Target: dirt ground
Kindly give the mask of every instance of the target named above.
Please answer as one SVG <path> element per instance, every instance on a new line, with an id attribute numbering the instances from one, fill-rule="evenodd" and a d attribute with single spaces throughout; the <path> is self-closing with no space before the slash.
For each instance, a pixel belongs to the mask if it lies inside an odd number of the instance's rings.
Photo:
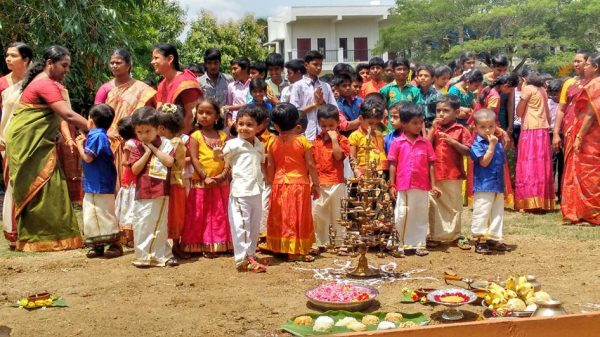
<path id="1" fill-rule="evenodd" d="M 288 318 L 310 311 L 304 296 L 305 289 L 323 282 L 313 278 L 313 272 L 294 269 L 331 267 L 338 257 L 326 254 L 313 263 L 291 263 L 275 260 L 266 274 L 246 274 L 235 271 L 232 257 L 223 257 L 211 260 L 202 258 L 190 260 L 175 268 L 137 269 L 130 264 L 133 259 L 132 251 L 122 258 L 111 260 L 100 259 L 94 260 L 86 259 L 84 250 L 38 254 L 13 253 L 2 250 L 0 254 L 0 336 L 265 336 L 286 335 L 277 330 Z M 441 248 L 422 258 L 413 256 L 403 259 L 388 257 L 380 259 L 369 253 L 370 263 L 379 264 L 396 261 L 400 271 L 425 268 L 418 276 L 431 276 L 439 278 L 448 267 L 463 275 L 482 280 L 518 274 L 535 274 L 543 284 L 543 289 L 563 301 L 568 312 L 580 313 L 582 303 L 600 303 L 600 250 L 598 229 L 573 228 L 565 230 L 555 228 L 556 231 L 539 230 L 531 231 L 507 229 L 507 242 L 515 248 L 513 252 L 501 255 L 482 256 L 454 248 Z M 379 306 L 370 310 L 422 312 L 433 317 L 433 324 L 442 324 L 435 319 L 443 308 L 416 304 L 400 304 L 400 292 L 403 287 L 416 288 L 422 286 L 443 287 L 442 281 L 422 281 L 411 280 L 379 285 Z M 70 307 L 30 311 L 9 307 L 21 297 L 45 290 L 62 296 Z M 558 215 L 546 216 L 542 222 L 531 222 L 529 217 L 517 213 L 509 216 L 509 226 L 558 226 Z M 468 316 L 473 319 L 484 310 L 478 306 L 464 306 L 463 310 L 474 314 Z M 581 231 L 587 232 L 585 239 L 577 238 Z"/>

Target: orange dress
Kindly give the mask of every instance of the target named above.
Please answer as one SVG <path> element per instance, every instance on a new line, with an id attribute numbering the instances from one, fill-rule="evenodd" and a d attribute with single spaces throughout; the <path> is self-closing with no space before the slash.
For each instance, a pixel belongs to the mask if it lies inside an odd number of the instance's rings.
<path id="1" fill-rule="evenodd" d="M 314 240 L 314 231 L 311 207 L 310 181 L 308 175 L 308 170 L 305 159 L 305 153 L 311 149 L 311 145 L 305 136 L 294 136 L 284 141 L 279 135 L 273 138 L 268 150 L 269 154 L 273 159 L 275 173 L 271 188 L 270 209 L 267 222 L 267 249 L 273 252 L 278 253 L 308 255 Z"/>

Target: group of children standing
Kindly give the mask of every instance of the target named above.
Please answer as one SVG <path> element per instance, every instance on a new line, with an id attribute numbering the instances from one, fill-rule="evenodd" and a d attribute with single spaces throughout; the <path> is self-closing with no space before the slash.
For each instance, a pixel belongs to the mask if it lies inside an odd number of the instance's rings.
<path id="1" fill-rule="evenodd" d="M 284 256 L 291 261 L 312 261 L 330 242 L 330 227 L 341 238 L 346 230 L 337 223 L 342 198 L 346 197 L 346 178 L 360 178 L 370 166 L 366 159 L 377 161 L 377 169 L 387 173 L 391 196 L 395 201 L 395 222 L 401 244 L 391 255 L 402 257 L 409 253 L 423 256 L 441 241 L 454 242 L 462 249 L 471 249 L 469 241 L 461 236 L 461 216 L 464 198 L 463 182 L 467 178 L 465 156 L 472 159 L 473 218 L 471 227 L 478 253 L 511 250 L 502 240 L 506 156 L 502 139 L 506 133 L 499 128 L 497 113 L 488 106 L 473 110 L 473 83 L 478 83 L 477 71 L 465 73 L 447 90 L 452 74 L 447 67 L 420 66 L 414 73 L 408 61 L 401 57 L 386 63 L 375 57 L 367 67 L 370 78 L 346 65 L 334 68 L 333 87 L 319 78 L 323 57 L 318 51 L 310 51 L 304 60 L 293 60 L 283 64 L 283 58 L 270 55 L 266 67 L 254 66 L 253 73 L 248 61 L 238 57 L 232 63 L 234 81 L 228 84 L 224 106 L 210 96 L 197 103 L 195 111 L 196 128 L 189 136 L 182 134 L 183 124 L 181 107 L 166 103 L 159 109 L 144 107 L 118 122 L 126 162 L 115 204 L 116 173 L 106 131 L 115 115 L 108 105 L 95 105 L 89 113 L 89 134 L 78 139 L 79 152 L 84 161 L 84 233 L 89 247 L 88 257 L 122 255 L 118 232 L 132 228 L 137 267 L 174 266 L 179 262 L 172 256 L 187 258 L 193 253 L 202 253 L 209 258 L 233 250 L 236 266 L 239 271 L 264 272 L 268 261 L 255 257 L 262 235 L 264 240 L 259 249 Z M 382 77 L 386 66 L 391 66 L 394 81 L 386 84 Z M 276 75 L 266 81 L 261 78 L 267 70 Z M 285 83 L 281 75 L 284 68 L 288 71 Z"/>

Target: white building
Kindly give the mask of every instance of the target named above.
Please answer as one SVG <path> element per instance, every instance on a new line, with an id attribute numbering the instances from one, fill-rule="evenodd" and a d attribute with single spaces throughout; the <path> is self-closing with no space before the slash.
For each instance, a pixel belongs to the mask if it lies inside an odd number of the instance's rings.
<path id="1" fill-rule="evenodd" d="M 275 51 L 284 55 L 285 60 L 304 57 L 305 53 L 311 50 L 319 50 L 324 56 L 323 71 L 331 71 L 334 65 L 341 62 L 348 63 L 354 66 L 358 63 L 367 62 L 373 56 L 381 56 L 387 61 L 387 53 L 374 55 L 373 51 L 379 39 L 380 29 L 387 24 L 390 6 L 380 5 L 378 1 L 372 1 L 372 5 L 364 6 L 296 6 L 288 7 L 278 16 L 268 18 L 268 32 L 269 44 L 273 46 Z"/>

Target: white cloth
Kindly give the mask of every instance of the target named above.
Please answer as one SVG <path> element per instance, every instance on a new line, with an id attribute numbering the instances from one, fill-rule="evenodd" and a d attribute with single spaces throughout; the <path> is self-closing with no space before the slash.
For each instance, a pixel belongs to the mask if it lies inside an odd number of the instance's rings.
<path id="1" fill-rule="evenodd" d="M 153 178 L 164 180 L 167 180 L 168 176 L 169 170 L 160 160 L 156 155 L 152 155 L 149 165 L 148 175 Z M 161 137 L 161 144 L 158 150 L 166 154 L 171 154 L 174 150 L 174 148 L 171 141 L 165 137 Z"/>
<path id="2" fill-rule="evenodd" d="M 430 239 L 436 241 L 452 241 L 457 239 L 461 233 L 461 217 L 463 208 L 462 191 L 463 180 L 443 180 L 436 182 L 436 186 L 442 191 L 440 198 L 430 195 L 429 213 Z"/>
<path id="3" fill-rule="evenodd" d="M 412 189 L 407 191 L 398 191 L 397 195 L 395 211 L 395 222 L 400 241 L 399 246 L 400 249 L 406 249 L 425 248 L 426 244 L 426 238 L 429 226 L 428 219 L 429 191 Z"/>
<path id="4" fill-rule="evenodd" d="M 85 244 L 92 246 L 98 244 L 110 243 L 118 240 L 119 230 L 117 219 L 115 215 L 115 198 L 114 194 L 108 194 L 84 193 L 82 209 L 83 217 L 83 233 L 85 237 Z"/>
<path id="5" fill-rule="evenodd" d="M 341 243 L 339 240 L 343 240 L 346 230 L 344 227 L 339 224 L 337 220 L 341 217 L 340 213 L 341 209 L 341 200 L 347 196 L 346 188 L 346 184 L 341 183 L 325 187 L 321 187 L 319 191 L 320 195 L 318 199 L 313 202 L 313 208 L 312 212 L 315 229 L 315 233 L 316 245 L 321 247 L 330 245 L 330 227 L 335 231 L 335 240 Z M 335 246 L 336 242 L 332 242 Z"/>
<path id="6" fill-rule="evenodd" d="M 16 232 L 16 230 L 13 230 L 13 221 L 12 221 L 14 213 L 13 205 L 12 188 L 12 184 L 9 183 L 6 187 L 6 192 L 5 190 L 2 213 L 3 230 L 8 233 Z"/>
<path id="7" fill-rule="evenodd" d="M 157 197 L 159 198 L 135 200 L 135 210 L 136 214 L 133 227 L 134 233 L 134 244 L 136 259 L 133 264 L 137 266 L 165 266 L 165 264 L 172 256 L 172 248 L 168 241 L 168 214 L 169 196 Z"/>
<path id="8" fill-rule="evenodd" d="M 354 173 L 351 167 L 349 157 L 347 156 L 346 155 L 343 162 L 344 168 L 344 177 L 346 180 L 354 178 Z"/>
<path id="9" fill-rule="evenodd" d="M 260 233 L 266 235 L 267 227 L 268 214 L 270 209 L 271 186 L 265 184 L 263 189 L 262 192 L 262 203 L 263 209 L 260 228 Z"/>
<path id="10" fill-rule="evenodd" d="M 326 104 L 337 106 L 337 102 L 334 96 L 330 85 L 317 79 L 313 80 L 309 77 L 305 75 L 302 79 L 294 83 L 290 93 L 290 103 L 296 106 L 299 110 L 303 110 L 314 102 L 314 93 L 318 88 L 322 88 L 323 98 Z M 308 124 L 305 132 L 304 133 L 309 140 L 314 140 L 316 136 L 320 131 L 317 118 L 316 107 L 308 111 L 304 111 L 308 120 Z"/>
<path id="11" fill-rule="evenodd" d="M 132 230 L 135 219 L 135 185 L 132 184 L 128 187 L 121 187 L 117 195 L 115 203 L 115 212 L 120 229 L 125 230 Z"/>
<path id="12" fill-rule="evenodd" d="M 259 235 L 260 225 L 262 217 L 262 195 L 242 197 L 236 197 L 230 196 L 228 211 L 229 222 L 231 227 L 232 242 L 234 247 L 234 257 L 236 265 L 241 265 L 246 258 L 255 255 Z"/>
<path id="13" fill-rule="evenodd" d="M 497 240 L 502 240 L 503 232 L 504 197 L 504 193 L 484 192 L 474 192 L 472 223 L 471 228 L 474 237 L 479 238 Z"/>
<path id="14" fill-rule="evenodd" d="M 283 103 L 289 103 L 290 99 L 291 91 L 292 84 L 289 85 L 282 89 L 281 93 L 280 102 Z"/>
<path id="15" fill-rule="evenodd" d="M 2 113 L 0 124 L 0 143 L 5 145 L 5 137 L 6 131 L 15 111 L 19 104 L 21 97 L 22 93 L 21 89 L 22 81 L 20 81 L 10 86 L 2 92 L 2 106 L 0 106 Z"/>
<path id="16" fill-rule="evenodd" d="M 260 195 L 264 184 L 264 180 L 261 164 L 265 162 L 265 152 L 262 143 L 255 137 L 253 144 L 239 137 L 226 141 L 223 151 L 224 157 L 226 161 L 231 168 L 232 180 L 230 185 L 231 187 L 230 195 L 236 197 L 242 197 Z"/>

